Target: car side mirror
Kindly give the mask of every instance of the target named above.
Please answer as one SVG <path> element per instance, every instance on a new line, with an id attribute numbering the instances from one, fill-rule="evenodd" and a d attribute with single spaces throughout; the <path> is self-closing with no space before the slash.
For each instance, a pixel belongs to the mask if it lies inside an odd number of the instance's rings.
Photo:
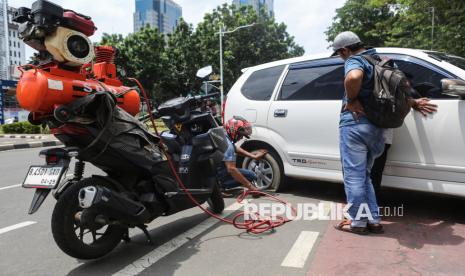
<path id="1" fill-rule="evenodd" d="M 444 94 L 452 96 L 458 97 L 462 100 L 464 100 L 465 98 L 465 81 L 464 81 L 460 79 L 442 79 L 441 81 L 443 93 Z"/>
<path id="2" fill-rule="evenodd" d="M 213 70 L 211 65 L 204 67 L 198 70 L 196 76 L 197 77 L 201 79 L 205 79 L 206 78 L 212 74 Z"/>

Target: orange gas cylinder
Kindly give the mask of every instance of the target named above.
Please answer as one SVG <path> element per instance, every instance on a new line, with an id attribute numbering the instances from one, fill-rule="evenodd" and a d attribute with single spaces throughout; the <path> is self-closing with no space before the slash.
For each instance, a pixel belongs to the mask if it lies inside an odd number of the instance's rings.
<path id="1" fill-rule="evenodd" d="M 133 116 L 140 112 L 140 98 L 138 92 L 133 89 L 128 91 L 129 88 L 124 86 L 114 86 L 93 80 L 85 79 L 84 75 L 56 68 L 48 68 L 47 70 L 39 69 L 32 69 L 23 73 L 18 83 L 16 96 L 20 106 L 25 109 L 34 112 L 45 114 L 52 114 L 55 106 L 59 105 L 68 104 L 79 98 L 87 95 L 93 92 L 106 90 L 116 94 L 126 92 L 117 98 L 117 105 Z"/>

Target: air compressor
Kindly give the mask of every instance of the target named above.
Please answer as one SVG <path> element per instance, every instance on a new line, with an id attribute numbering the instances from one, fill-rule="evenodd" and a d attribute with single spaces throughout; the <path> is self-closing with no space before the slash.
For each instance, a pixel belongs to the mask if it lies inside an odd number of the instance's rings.
<path id="1" fill-rule="evenodd" d="M 101 91 L 111 91 L 115 96 L 117 105 L 133 116 L 140 112 L 140 97 L 136 88 L 126 87 L 117 76 L 117 70 L 114 61 L 116 50 L 110 46 L 94 46 L 88 37 L 94 34 L 96 28 L 91 18 L 73 11 L 64 9 L 60 6 L 45 0 L 38 0 L 33 3 L 31 8 L 19 8 L 12 20 L 20 24 L 19 31 L 20 37 L 26 44 L 39 51 L 39 64 L 35 65 L 31 64 L 20 66 L 21 75 L 17 88 L 17 99 L 20 106 L 31 112 L 29 119 L 32 123 L 40 123 L 42 118 L 51 117 L 60 106 L 68 104 L 91 93 Z"/>

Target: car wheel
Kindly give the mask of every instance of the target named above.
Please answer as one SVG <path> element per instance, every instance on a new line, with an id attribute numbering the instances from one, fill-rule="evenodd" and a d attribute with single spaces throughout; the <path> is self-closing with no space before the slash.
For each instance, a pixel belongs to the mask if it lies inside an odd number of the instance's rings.
<path id="1" fill-rule="evenodd" d="M 257 176 L 256 187 L 263 190 L 278 191 L 283 189 L 283 182 L 284 177 L 283 170 L 282 166 L 279 161 L 279 158 L 276 153 L 272 152 L 268 152 L 262 159 L 258 160 L 246 157 L 243 161 L 242 168 L 247 169 L 254 172 Z M 251 152 L 257 154 L 258 150 Z"/>

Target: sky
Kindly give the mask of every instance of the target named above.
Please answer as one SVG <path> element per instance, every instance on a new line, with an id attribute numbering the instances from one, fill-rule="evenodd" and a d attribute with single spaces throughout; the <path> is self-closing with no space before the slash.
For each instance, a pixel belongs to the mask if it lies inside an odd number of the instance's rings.
<path id="1" fill-rule="evenodd" d="M 306 54 L 314 54 L 328 51 L 328 44 L 324 33 L 331 24 L 335 15 L 335 10 L 343 5 L 346 0 L 274 0 L 275 18 L 277 22 L 282 22 L 286 24 L 288 33 L 295 37 L 295 41 L 300 45 L 304 47 Z M 119 33 L 126 35 L 133 31 L 133 13 L 135 9 L 135 0 L 51 0 L 65 8 L 74 10 L 85 15 L 91 16 L 98 29 L 96 33 L 91 38 L 92 41 L 99 41 L 102 33 Z M 175 2 L 182 6 L 184 19 L 195 26 L 202 20 L 205 13 L 210 12 L 215 8 L 223 3 L 231 3 L 233 0 L 175 0 Z M 34 0 L 8 0 L 9 5 L 15 7 L 25 6 L 30 7 Z M 34 50 L 28 46 L 26 49 L 26 56 L 30 57 Z"/>

